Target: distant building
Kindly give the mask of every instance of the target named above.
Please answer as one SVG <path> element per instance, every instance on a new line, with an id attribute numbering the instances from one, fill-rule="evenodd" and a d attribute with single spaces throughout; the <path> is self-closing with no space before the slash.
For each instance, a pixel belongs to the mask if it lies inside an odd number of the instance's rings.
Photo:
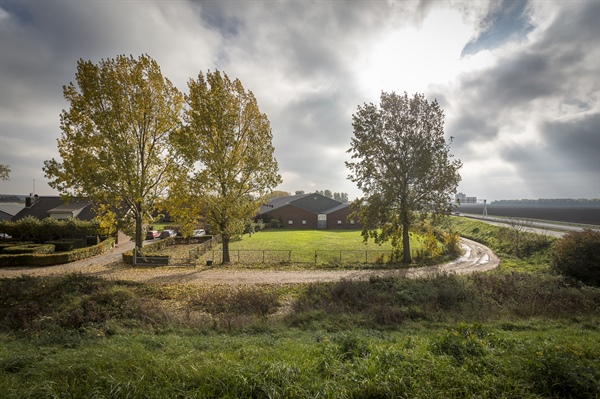
<path id="1" fill-rule="evenodd" d="M 76 218 L 82 220 L 93 220 L 96 216 L 92 209 L 92 205 L 87 201 L 83 200 L 72 200 L 67 204 L 59 196 L 34 196 L 26 197 L 25 207 L 12 217 L 13 222 L 14 221 L 30 216 L 34 217 L 41 220 L 48 217 L 52 217 L 56 219 L 61 219 Z"/>
<path id="2" fill-rule="evenodd" d="M 477 197 L 469 197 L 467 196 L 463 193 L 457 193 L 455 196 L 456 202 L 462 204 L 473 203 L 477 203 Z"/>
<path id="3" fill-rule="evenodd" d="M 348 220 L 350 212 L 350 204 L 341 202 L 324 196 L 320 194 L 313 193 L 311 194 L 302 194 L 284 197 L 273 198 L 261 207 L 258 217 L 266 221 L 274 219 L 280 220 L 282 227 L 298 229 L 352 229 L 361 228 L 356 219 Z"/>

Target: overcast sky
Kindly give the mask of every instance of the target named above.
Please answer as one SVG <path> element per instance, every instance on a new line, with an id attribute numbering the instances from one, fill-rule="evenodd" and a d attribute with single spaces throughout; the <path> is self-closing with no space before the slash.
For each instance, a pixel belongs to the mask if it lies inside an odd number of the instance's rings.
<path id="1" fill-rule="evenodd" d="M 138 56 L 144 52 L 157 61 L 163 72 L 182 92 L 187 92 L 187 80 L 209 70 L 219 69 L 232 78 L 239 78 L 246 89 L 251 90 L 271 122 L 275 151 L 283 181 L 280 190 L 347 192 L 352 200 L 361 194 L 347 178 L 348 172 L 344 164 L 352 135 L 352 115 L 362 103 L 379 103 L 380 92 L 423 93 L 431 100 L 437 99 L 445 112 L 445 135 L 455 137 L 450 151 L 463 162 L 459 192 L 488 199 L 553 198 L 600 198 L 600 4 L 599 0 L 545 1 L 202 1 L 183 0 L 145 1 L 0 0 L 0 163 L 11 165 L 10 181 L 0 182 L 0 194 L 27 194 L 34 190 L 41 195 L 56 194 L 48 185 L 42 169 L 45 160 L 58 157 L 56 141 L 60 136 L 59 114 L 68 105 L 62 95 L 62 86 L 74 80 L 78 58 L 95 62 L 122 54 Z"/>

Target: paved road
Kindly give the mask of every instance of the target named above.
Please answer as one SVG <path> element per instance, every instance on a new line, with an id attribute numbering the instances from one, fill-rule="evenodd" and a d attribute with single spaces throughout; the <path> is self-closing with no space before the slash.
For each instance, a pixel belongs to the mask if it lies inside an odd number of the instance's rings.
<path id="1" fill-rule="evenodd" d="M 554 223 L 550 221 L 522 220 L 528 230 L 539 234 L 543 234 L 557 237 L 561 237 L 570 231 L 582 231 L 586 228 L 594 230 L 600 230 L 593 226 L 571 225 L 558 223 Z M 463 213 L 462 216 L 482 221 L 494 225 L 506 227 L 510 225 L 506 223 L 507 218 L 491 216 L 484 217 L 480 215 Z M 513 219 L 517 221 L 519 219 Z"/>
<path id="2" fill-rule="evenodd" d="M 499 258 L 488 248 L 471 240 L 461 239 L 460 244 L 464 254 L 455 261 L 438 266 L 391 270 L 316 270 L 298 271 L 252 270 L 227 269 L 226 267 L 187 267 L 183 268 L 167 267 L 133 267 L 122 262 L 120 254 L 133 247 L 133 243 L 120 239 L 119 246 L 104 254 L 93 258 L 62 265 L 40 268 L 25 267 L 0 269 L 0 277 L 4 278 L 17 277 L 23 275 L 46 276 L 77 272 L 109 279 L 156 283 L 211 284 L 290 284 L 347 280 L 367 280 L 373 277 L 400 277 L 417 278 L 438 273 L 452 273 L 463 274 L 491 270 L 499 265 Z"/>

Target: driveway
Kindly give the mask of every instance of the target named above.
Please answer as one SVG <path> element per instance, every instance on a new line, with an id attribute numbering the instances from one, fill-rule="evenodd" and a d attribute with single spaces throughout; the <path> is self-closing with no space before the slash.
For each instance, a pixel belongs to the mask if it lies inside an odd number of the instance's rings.
<path id="1" fill-rule="evenodd" d="M 12 278 L 24 275 L 39 276 L 49 276 L 70 273 L 81 273 L 114 280 L 124 280 L 151 283 L 212 284 L 244 285 L 261 284 L 291 284 L 348 280 L 367 280 L 373 277 L 396 277 L 417 278 L 440 273 L 450 273 L 463 274 L 488 271 L 499 266 L 499 259 L 489 248 L 470 240 L 462 238 L 460 243 L 463 253 L 461 257 L 451 262 L 436 266 L 389 270 L 317 270 L 295 271 L 226 269 L 226 267 L 215 267 L 211 268 L 201 267 L 135 267 L 125 264 L 122 260 L 122 253 L 133 248 L 134 244 L 125 236 L 120 236 L 118 246 L 103 254 L 92 258 L 67 264 L 47 267 L 26 267 L 0 268 L 0 278 Z"/>

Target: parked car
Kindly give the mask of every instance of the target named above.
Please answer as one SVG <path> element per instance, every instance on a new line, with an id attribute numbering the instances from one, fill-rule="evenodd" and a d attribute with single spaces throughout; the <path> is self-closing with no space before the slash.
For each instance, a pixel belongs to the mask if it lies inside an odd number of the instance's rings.
<path id="1" fill-rule="evenodd" d="M 159 238 L 162 239 L 175 236 L 177 235 L 177 232 L 175 230 L 165 229 L 160 233 Z"/>
<path id="2" fill-rule="evenodd" d="M 152 240 L 157 238 L 160 236 L 160 232 L 156 230 L 151 230 L 149 231 L 148 231 L 146 236 L 146 240 Z"/>
<path id="3" fill-rule="evenodd" d="M 197 229 L 193 231 L 192 237 L 200 237 L 206 234 L 205 230 L 203 229 Z"/>

